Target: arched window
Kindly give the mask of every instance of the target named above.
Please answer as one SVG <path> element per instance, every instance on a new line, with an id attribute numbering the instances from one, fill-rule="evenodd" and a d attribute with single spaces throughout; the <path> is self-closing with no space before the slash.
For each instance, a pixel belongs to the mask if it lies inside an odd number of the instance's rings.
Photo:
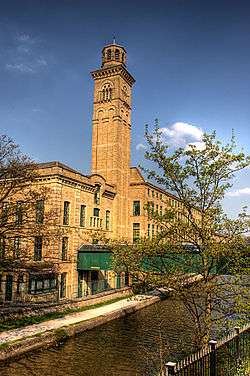
<path id="1" fill-rule="evenodd" d="M 109 87 L 108 92 L 108 100 L 110 101 L 112 98 L 112 91 L 111 87 Z"/>
<path id="2" fill-rule="evenodd" d="M 115 60 L 119 61 L 120 56 L 120 52 L 117 48 L 115 51 Z"/>
<path id="3" fill-rule="evenodd" d="M 102 101 L 110 101 L 112 98 L 112 89 L 110 85 L 111 84 L 108 84 L 104 85 L 104 86 L 102 90 Z"/>
<path id="4" fill-rule="evenodd" d="M 107 60 L 111 60 L 111 49 L 108 49 L 107 52 Z"/>

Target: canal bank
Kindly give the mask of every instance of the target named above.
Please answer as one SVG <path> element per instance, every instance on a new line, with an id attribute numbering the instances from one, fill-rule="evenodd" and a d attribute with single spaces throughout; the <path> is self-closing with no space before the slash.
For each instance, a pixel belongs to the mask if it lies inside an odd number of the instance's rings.
<path id="1" fill-rule="evenodd" d="M 128 315 L 160 301 L 159 296 L 141 295 L 136 295 L 132 298 L 122 299 L 116 302 L 104 305 L 103 306 L 91 309 L 91 307 L 86 311 L 69 314 L 57 319 L 46 321 L 38 324 L 30 325 L 25 327 L 7 331 L 0 334 L 0 361 L 4 361 L 11 358 L 20 356 L 26 353 L 37 349 L 54 345 L 67 338 L 102 325 L 111 321 Z"/>
<path id="2" fill-rule="evenodd" d="M 65 341 L 61 341 L 58 345 L 46 346 L 18 357 L 10 359 L 5 362 L 0 362 L 0 376 L 6 376 L 98 376 L 157 376 L 159 367 L 159 343 L 162 343 L 166 360 L 177 361 L 183 358 L 192 352 L 193 323 L 182 303 L 177 301 L 173 296 L 139 310 L 132 314 L 126 315 L 69 338 Z"/>

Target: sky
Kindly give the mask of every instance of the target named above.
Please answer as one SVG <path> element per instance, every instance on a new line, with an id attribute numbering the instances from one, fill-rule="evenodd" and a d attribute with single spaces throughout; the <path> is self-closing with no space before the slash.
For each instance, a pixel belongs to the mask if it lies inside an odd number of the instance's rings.
<path id="1" fill-rule="evenodd" d="M 104 45 L 111 43 L 115 34 L 116 41 L 127 48 L 127 68 L 136 80 L 133 91 L 133 100 L 131 146 L 131 165 L 142 164 L 145 149 L 144 130 L 145 124 L 152 124 L 157 117 L 170 143 L 180 146 L 193 142 L 200 142 L 203 132 L 216 131 L 219 138 L 224 142 L 228 141 L 234 128 L 239 149 L 243 148 L 246 153 L 250 154 L 250 48 L 250 2 L 243 0 L 149 0 L 104 1 L 64 0 L 10 0 L 0 2 L 0 132 L 9 135 L 20 145 L 22 150 L 37 161 L 60 161 L 86 174 L 90 173 L 91 153 L 91 129 L 93 84 L 90 72 L 101 67 L 101 51 Z M 224 201 L 224 207 L 228 213 L 235 215 L 243 205 L 248 205 L 250 200 L 250 168 L 236 176 L 233 186 Z"/>

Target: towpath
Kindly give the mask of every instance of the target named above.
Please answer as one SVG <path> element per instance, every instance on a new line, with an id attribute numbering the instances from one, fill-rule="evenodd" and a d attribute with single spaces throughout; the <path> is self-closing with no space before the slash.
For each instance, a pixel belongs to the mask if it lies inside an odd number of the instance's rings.
<path id="1" fill-rule="evenodd" d="M 91 309 L 85 311 L 68 314 L 63 317 L 42 322 L 43 323 L 34 324 L 23 327 L 16 329 L 10 330 L 0 333 L 0 345 L 30 337 L 49 331 L 62 328 L 66 326 L 72 325 L 77 323 L 113 313 L 122 309 L 127 309 L 135 307 L 142 302 L 148 299 L 155 299 L 151 296 L 143 295 L 136 295 L 133 299 L 129 298 L 126 298 L 113 303 L 107 304 L 103 306 Z"/>

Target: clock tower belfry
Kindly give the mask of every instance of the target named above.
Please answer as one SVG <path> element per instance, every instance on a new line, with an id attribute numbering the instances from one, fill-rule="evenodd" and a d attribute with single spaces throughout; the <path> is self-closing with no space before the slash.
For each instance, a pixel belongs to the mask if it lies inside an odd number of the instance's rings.
<path id="1" fill-rule="evenodd" d="M 102 51 L 102 64 L 101 68 L 91 73 L 94 80 L 94 99 L 92 129 L 92 174 L 98 174 L 104 177 L 107 182 L 115 186 L 117 192 L 114 205 L 114 216 L 116 223 L 114 227 L 116 237 L 128 237 L 128 195 L 130 164 L 130 141 L 131 119 L 131 97 L 132 87 L 135 81 L 126 68 L 126 49 L 123 47 L 114 43 L 104 47 Z"/>

